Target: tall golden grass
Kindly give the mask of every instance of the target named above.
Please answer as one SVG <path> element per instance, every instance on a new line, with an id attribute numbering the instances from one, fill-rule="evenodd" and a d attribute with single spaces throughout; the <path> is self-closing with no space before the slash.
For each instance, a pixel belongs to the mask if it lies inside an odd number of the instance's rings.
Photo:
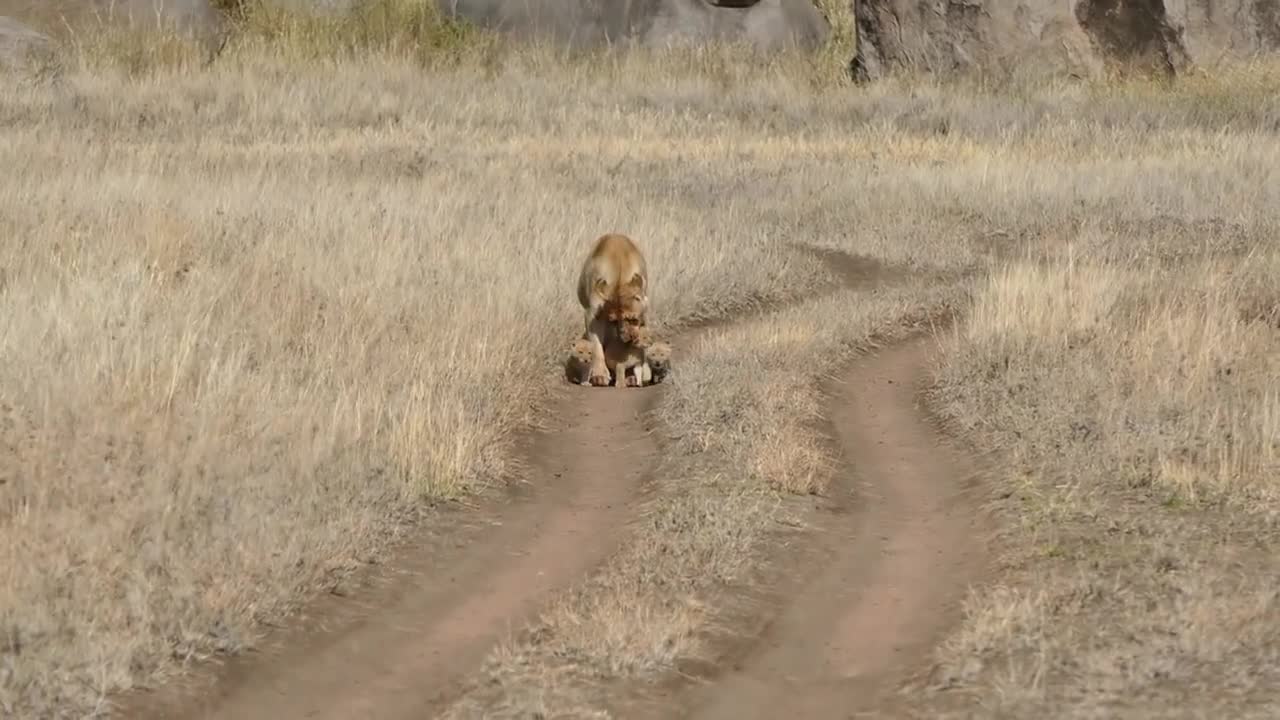
<path id="1" fill-rule="evenodd" d="M 535 652 L 493 665 L 506 696 L 469 695 L 460 707 L 522 708 L 520 697 L 589 706 L 591 682 L 668 670 L 718 608 L 717 582 L 744 576 L 761 557 L 782 495 L 821 487 L 827 467 L 808 425 L 816 379 L 873 328 L 891 328 L 972 289 L 971 320 L 949 342 L 938 401 L 957 426 L 1010 453 L 1008 516 L 1009 588 L 975 596 L 971 619 L 942 653 L 951 683 L 966 684 L 1008 714 L 1150 693 L 1152 707 L 1179 707 L 1176 687 L 1099 679 L 1136 656 L 1154 679 L 1250 678 L 1240 698 L 1262 697 L 1272 630 L 1265 586 L 1275 455 L 1275 248 L 1278 73 L 1265 64 L 1165 87 L 1131 84 L 1006 87 L 895 81 L 854 92 L 812 55 L 743 59 L 732 49 L 567 57 L 547 48 L 514 48 L 422 16 L 296 17 L 249 10 L 220 54 L 178 38 L 79 32 L 68 37 L 69 66 L 59 82 L 11 87 L 0 102 L 0 439 L 0 709 L 18 716 L 77 716 L 100 711 L 109 692 L 162 679 L 190 658 L 252 646 L 264 626 L 373 557 L 409 525 L 432 519 L 422 508 L 509 478 L 513 435 L 533 422 L 579 319 L 570 285 L 586 243 L 608 229 L 638 238 L 654 269 L 656 314 L 666 329 L 755 303 L 802 300 L 823 282 L 821 263 L 792 249 L 795 242 L 860 253 L 920 278 L 887 296 L 835 295 L 717 336 L 686 362 L 659 414 L 679 443 L 665 462 L 658 522 L 550 616 L 562 654 Z M 578 658 L 559 694 L 545 692 L 564 657 Z M 706 577 L 686 595 L 660 595 L 670 581 Z M 742 428 L 719 424 L 730 409 L 763 419 Z M 658 538 L 675 553 L 658 564 L 646 553 Z M 1166 637 L 1149 653 L 1121 635 Z"/>
<path id="2" fill-rule="evenodd" d="M 1004 449 L 1011 462 L 1000 482 L 1010 538 L 1005 583 L 982 591 L 969 601 L 970 620 L 939 652 L 944 682 L 975 689 L 990 717 L 1021 717 L 1040 712 L 1079 718 L 1107 706 L 1119 717 L 1175 716 L 1189 712 L 1237 717 L 1274 711 L 1280 668 L 1272 657 L 1280 608 L 1269 575 L 1276 540 L 1276 503 L 1280 477 L 1280 298 L 1280 252 L 1270 228 L 1226 252 L 1212 249 L 1223 234 L 1241 233 L 1240 227 L 1159 225 L 1160 252 L 1143 252 L 1144 233 L 1101 231 L 1065 247 L 1052 260 L 1011 263 L 980 284 L 965 327 L 950 339 L 942 380 L 950 416 Z M 1217 687 L 1221 692 L 1187 697 L 1187 686 Z"/>
<path id="3" fill-rule="evenodd" d="M 17 86 L 0 101 L 3 241 L 0 245 L 0 384 L 3 407 L 0 501 L 0 624 L 7 640 L 0 706 L 21 714 L 71 713 L 97 705 L 106 693 L 159 677 L 186 658 L 250 646 L 264 625 L 374 556 L 418 515 L 424 502 L 453 498 L 508 478 L 512 435 L 538 419 L 533 409 L 556 380 L 556 360 L 581 323 L 571 287 L 583 252 L 598 234 L 615 228 L 635 236 L 656 268 L 653 293 L 663 322 L 717 313 L 743 302 L 794 294 L 815 271 L 787 258 L 771 230 L 746 209 L 689 204 L 675 177 L 619 142 L 602 157 L 585 138 L 696 138 L 702 129 L 638 99 L 648 81 L 617 86 L 577 65 L 549 75 L 552 59 L 512 64 L 499 78 L 474 65 L 424 76 L 421 65 L 392 51 L 317 63 L 255 47 L 238 50 L 208 68 L 157 61 L 143 71 L 86 55 L 56 84 Z M 680 165 L 750 173 L 750 159 L 723 164 L 723 152 L 693 152 Z M 576 73 L 596 86 L 598 93 L 564 97 L 561 84 Z M 692 78 L 667 90 L 702 92 L 702 79 Z"/>

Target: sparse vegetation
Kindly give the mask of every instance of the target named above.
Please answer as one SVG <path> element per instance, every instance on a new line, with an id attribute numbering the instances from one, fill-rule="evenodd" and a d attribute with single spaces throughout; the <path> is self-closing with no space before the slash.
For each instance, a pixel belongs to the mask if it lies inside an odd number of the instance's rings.
<path id="1" fill-rule="evenodd" d="M 359 0 L 346 12 L 299 13 L 279 4 L 254 0 L 238 0 L 232 18 L 236 42 L 258 45 L 261 50 L 285 53 L 302 60 L 330 59 L 363 56 L 372 53 L 409 59 L 427 66 L 464 60 L 482 61 L 486 53 L 496 53 L 501 49 L 491 34 L 441 16 L 436 3 L 411 0 Z"/>
<path id="2" fill-rule="evenodd" d="M 305 18 L 241 2 L 231 16 L 235 34 L 211 63 L 207 44 L 104 32 L 63 35 L 73 60 L 59 82 L 6 89 L 0 100 L 0 587 L 0 710 L 18 717 L 81 716 L 104 710 L 107 693 L 163 679 L 189 658 L 252 646 L 264 627 L 382 552 L 409 525 L 433 520 L 427 507 L 507 480 L 513 436 L 533 422 L 580 321 L 571 291 L 581 252 L 602 231 L 620 229 L 640 241 L 652 268 L 657 317 L 667 329 L 761 304 L 798 303 L 708 335 L 682 358 L 658 410 L 667 448 L 643 526 L 610 562 L 563 595 L 529 631 L 498 650 L 454 713 L 590 712 L 610 705 L 599 689 L 698 657 L 728 604 L 725 584 L 740 586 L 773 554 L 768 542 L 779 520 L 804 524 L 804 494 L 821 491 L 831 468 L 813 428 L 818 380 L 875 333 L 891 338 L 942 308 L 960 307 L 934 402 L 957 430 L 1003 453 L 992 484 L 1004 522 L 1002 572 L 969 601 L 969 618 L 939 652 L 941 681 L 1001 716 L 1108 708 L 1136 716 L 1274 708 L 1275 591 L 1266 584 L 1273 552 L 1280 343 L 1278 72 L 1266 64 L 1171 84 L 999 86 L 890 82 L 854 91 L 798 54 L 745 62 L 729 49 L 563 57 L 546 48 L 512 48 L 400 0 L 375 0 L 354 15 Z M 896 275 L 894 287 L 827 292 L 824 266 L 795 243 L 862 254 Z M 921 712 L 964 709 L 952 691 L 919 696 Z"/>
<path id="3" fill-rule="evenodd" d="M 1092 717 L 1101 707 L 1122 717 L 1261 717 L 1275 713 L 1280 667 L 1274 659 L 1280 613 L 1272 572 L 1277 541 L 1276 501 L 1280 467 L 1280 326 L 1274 321 L 1280 264 L 1269 207 L 1262 205 L 1241 220 L 1262 225 L 1258 236 L 1239 226 L 1171 220 L 1092 230 L 1047 260 L 1009 265 L 981 284 L 964 329 L 951 338 L 941 384 L 944 406 L 954 421 L 1005 450 L 1010 464 L 995 477 L 1009 542 L 1004 582 L 976 593 L 969 603 L 970 620 L 941 650 L 938 682 L 967 689 L 979 699 L 984 717 L 1025 717 L 1048 711 L 1057 717 Z M 1251 182 L 1248 168 L 1236 167 L 1241 188 Z"/>

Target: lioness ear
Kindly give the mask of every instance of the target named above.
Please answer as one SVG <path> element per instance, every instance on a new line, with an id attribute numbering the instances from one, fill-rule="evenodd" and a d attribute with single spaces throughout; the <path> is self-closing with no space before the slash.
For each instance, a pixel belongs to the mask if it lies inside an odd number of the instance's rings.
<path id="1" fill-rule="evenodd" d="M 602 295 L 606 292 L 608 284 L 604 278 L 596 278 L 593 283 L 593 291 L 598 294 Z"/>
<path id="2" fill-rule="evenodd" d="M 632 276 L 631 280 L 628 283 L 628 287 L 637 291 L 642 291 L 644 288 L 645 280 L 643 275 L 637 274 Z"/>

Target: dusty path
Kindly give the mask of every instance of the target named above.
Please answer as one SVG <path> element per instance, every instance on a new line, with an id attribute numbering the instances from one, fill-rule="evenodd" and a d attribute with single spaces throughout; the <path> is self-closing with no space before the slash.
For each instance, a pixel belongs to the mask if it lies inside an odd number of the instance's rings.
<path id="1" fill-rule="evenodd" d="M 964 454 L 948 446 L 916 402 L 928 355 L 930 340 L 915 340 L 862 359 L 831 387 L 828 417 L 845 462 L 844 479 L 833 487 L 831 506 L 820 531 L 784 580 L 786 603 L 747 652 L 714 682 L 693 688 L 668 715 L 710 719 L 891 717 L 895 684 L 926 664 L 941 631 L 956 619 L 966 585 L 982 571 L 981 525 L 971 493 L 974 466 Z"/>
<path id="2" fill-rule="evenodd" d="M 553 416 L 574 421 L 527 437 L 522 454 L 531 463 L 531 483 L 518 489 L 471 527 L 438 532 L 391 558 L 385 566 L 394 570 L 351 600 L 328 595 L 312 605 L 306 614 L 258 651 L 230 659 L 220 671 L 202 673 L 153 693 L 139 693 L 124 699 L 114 716 L 125 718 L 187 718 L 239 720 L 297 718 L 346 720 L 430 717 L 447 701 L 461 679 L 475 670 L 494 643 L 520 627 L 550 591 L 572 582 L 611 553 L 626 531 L 630 502 L 655 462 L 656 446 L 643 424 L 643 413 L 663 388 L 589 388 L 565 385 L 557 398 Z"/>
<path id="3" fill-rule="evenodd" d="M 496 642 L 521 628 L 554 590 L 568 586 L 610 555 L 626 536 L 632 507 L 658 452 L 642 417 L 664 389 L 587 388 L 563 385 L 549 416 L 568 419 L 524 440 L 521 454 L 530 464 L 530 482 L 476 512 L 460 513 L 389 559 L 373 586 L 346 597 L 324 596 L 255 652 L 231 658 L 217 671 L 200 671 L 155 693 L 129 694 L 117 707 L 116 717 L 251 720 L 256 718 L 385 719 L 432 717 L 450 702 Z M 955 611 L 966 582 L 979 568 L 971 502 L 962 493 L 967 471 L 964 455 L 948 450 L 913 400 L 927 354 L 926 343 L 918 341 L 880 352 L 854 366 L 839 386 L 832 386 L 828 416 L 849 470 L 831 492 L 830 511 L 810 547 L 792 561 L 778 615 L 714 683 L 679 693 L 662 717 L 693 716 L 709 718 L 854 717 L 858 708 L 884 708 L 877 696 L 909 667 L 917 667 Z M 866 287 L 900 279 L 872 260 L 818 251 L 847 287 Z M 702 327 L 685 333 L 672 344 L 689 347 Z"/>

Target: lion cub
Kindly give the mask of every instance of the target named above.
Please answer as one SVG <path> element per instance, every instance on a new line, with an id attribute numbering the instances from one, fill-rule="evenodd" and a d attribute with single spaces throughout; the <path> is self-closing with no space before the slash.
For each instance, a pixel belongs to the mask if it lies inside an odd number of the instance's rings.
<path id="1" fill-rule="evenodd" d="M 588 382 L 593 385 L 609 385 L 609 363 L 605 355 L 605 337 L 612 329 L 615 334 L 647 325 L 647 315 L 649 306 L 647 264 L 643 255 L 633 241 L 621 234 L 609 233 L 599 237 L 582 266 L 578 282 L 577 295 L 584 312 L 584 339 L 588 342 L 592 356 L 588 373 Z"/>
<path id="2" fill-rule="evenodd" d="M 607 369 L 612 375 L 613 384 L 618 387 L 638 387 L 662 382 L 669 374 L 671 349 L 668 343 L 653 340 L 651 332 L 646 326 L 619 334 L 609 333 L 604 343 L 604 352 Z M 582 385 L 589 385 L 589 372 L 594 357 L 590 341 L 584 337 L 577 340 L 572 344 L 566 364 L 566 377 L 571 382 Z M 627 375 L 627 370 L 632 370 L 631 375 Z M 628 337 L 625 341 L 621 335 Z"/>
<path id="3" fill-rule="evenodd" d="M 616 338 L 611 337 L 604 347 L 606 364 L 611 373 L 616 387 L 639 387 L 645 384 L 646 379 L 651 379 L 651 371 L 646 360 L 647 351 L 654 343 L 651 331 L 643 325 L 635 326 L 623 324 L 620 328 Z M 634 371 L 628 376 L 628 370 Z"/>
<path id="4" fill-rule="evenodd" d="M 644 384 L 657 384 L 663 382 L 670 373 L 670 368 L 672 349 L 668 343 L 661 341 L 657 341 L 645 349 L 645 361 L 642 367 L 644 373 L 643 380 Z"/>

